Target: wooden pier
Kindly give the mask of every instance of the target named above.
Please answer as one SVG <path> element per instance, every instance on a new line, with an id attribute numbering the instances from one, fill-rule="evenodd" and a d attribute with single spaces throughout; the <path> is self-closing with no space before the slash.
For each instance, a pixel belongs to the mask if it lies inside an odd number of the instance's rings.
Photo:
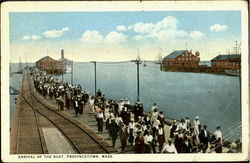
<path id="1" fill-rule="evenodd" d="M 85 153 L 117 153 L 117 150 L 114 148 L 106 141 L 95 132 L 72 117 L 62 112 L 59 112 L 55 106 L 49 104 L 36 93 L 34 89 L 33 83 L 30 78 L 28 71 L 24 71 L 23 78 L 20 88 L 20 92 L 17 100 L 15 116 L 14 119 L 10 135 L 10 154 L 67 154 L 74 153 L 78 154 Z"/>

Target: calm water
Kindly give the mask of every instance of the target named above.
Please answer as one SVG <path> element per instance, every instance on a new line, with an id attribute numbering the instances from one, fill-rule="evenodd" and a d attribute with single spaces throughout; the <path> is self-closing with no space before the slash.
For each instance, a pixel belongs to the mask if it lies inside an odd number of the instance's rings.
<path id="1" fill-rule="evenodd" d="M 193 120 L 195 116 L 199 116 L 202 124 L 206 124 L 211 132 L 214 132 L 215 128 L 220 125 L 222 131 L 225 131 L 237 123 L 241 122 L 240 95 L 240 84 L 239 77 L 234 77 L 218 75 L 193 73 L 169 72 L 161 72 L 158 64 L 148 63 L 146 67 L 140 66 L 140 98 L 144 105 L 145 111 L 150 111 L 151 107 L 154 102 L 157 103 L 159 110 L 164 112 L 167 117 L 177 119 L 179 120 L 188 116 Z M 135 63 L 123 63 L 117 64 L 97 63 L 97 87 L 104 93 L 107 98 L 118 100 L 128 98 L 132 104 L 136 100 L 137 94 L 137 71 Z M 74 63 L 74 84 L 80 84 L 84 90 L 94 95 L 94 65 L 91 63 Z M 63 79 L 69 82 L 71 81 L 71 74 L 65 74 Z M 19 85 L 19 80 L 12 81 L 13 77 L 11 80 L 11 84 Z"/>

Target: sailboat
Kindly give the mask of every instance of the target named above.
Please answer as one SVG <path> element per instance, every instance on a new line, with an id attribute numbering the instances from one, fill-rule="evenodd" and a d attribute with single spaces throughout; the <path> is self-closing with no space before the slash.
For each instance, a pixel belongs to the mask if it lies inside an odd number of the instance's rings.
<path id="1" fill-rule="evenodd" d="M 231 76 L 240 76 L 240 69 L 237 69 L 236 66 L 236 61 L 234 61 L 235 63 L 234 62 L 235 66 L 235 70 L 229 69 L 224 71 L 226 75 Z M 235 51 L 235 55 L 239 55 L 240 57 L 241 54 L 240 49 L 240 45 L 241 45 L 240 43 L 238 47 L 237 42 L 236 40 L 236 47 L 234 47 Z M 230 56 L 230 52 L 229 50 L 229 54 Z M 239 54 L 238 52 L 239 50 Z"/>
<path id="2" fill-rule="evenodd" d="M 159 47 L 158 50 L 158 55 L 156 56 L 155 63 L 157 64 L 161 64 L 162 60 L 162 48 Z"/>
<path id="3" fill-rule="evenodd" d="M 140 56 L 139 47 L 138 49 L 137 56 L 136 60 L 140 62 L 141 63 L 143 63 L 143 66 L 146 67 L 147 66 L 145 61 L 142 60 Z"/>

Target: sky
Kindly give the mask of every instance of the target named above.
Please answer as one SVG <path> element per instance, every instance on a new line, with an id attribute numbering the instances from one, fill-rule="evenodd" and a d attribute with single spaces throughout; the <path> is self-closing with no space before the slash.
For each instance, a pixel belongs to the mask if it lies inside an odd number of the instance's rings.
<path id="1" fill-rule="evenodd" d="M 155 60 L 160 52 L 163 58 L 174 50 L 192 50 L 192 52 L 199 51 L 201 60 L 210 60 L 219 54 L 226 54 L 229 50 L 232 52 L 235 45 L 235 41 L 241 42 L 241 15 L 240 11 L 146 11 L 132 12 L 127 12 L 11 12 L 9 16 L 10 56 L 10 62 L 18 62 L 20 57 L 22 61 L 34 62 L 47 55 L 55 59 L 60 59 L 60 49 L 63 48 L 65 52 L 65 57 L 71 60 L 80 62 L 99 61 L 123 61 L 135 59 L 139 48 L 140 57 L 144 60 Z"/>

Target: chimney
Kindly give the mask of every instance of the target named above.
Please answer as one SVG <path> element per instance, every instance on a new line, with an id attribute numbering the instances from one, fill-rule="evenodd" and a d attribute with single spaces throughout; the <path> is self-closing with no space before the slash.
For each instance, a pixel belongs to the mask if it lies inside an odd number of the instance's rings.
<path id="1" fill-rule="evenodd" d="M 63 60 L 64 56 L 64 50 L 62 48 L 61 53 L 61 57 Z"/>
<path id="2" fill-rule="evenodd" d="M 192 50 L 190 50 L 190 53 L 192 53 Z"/>

